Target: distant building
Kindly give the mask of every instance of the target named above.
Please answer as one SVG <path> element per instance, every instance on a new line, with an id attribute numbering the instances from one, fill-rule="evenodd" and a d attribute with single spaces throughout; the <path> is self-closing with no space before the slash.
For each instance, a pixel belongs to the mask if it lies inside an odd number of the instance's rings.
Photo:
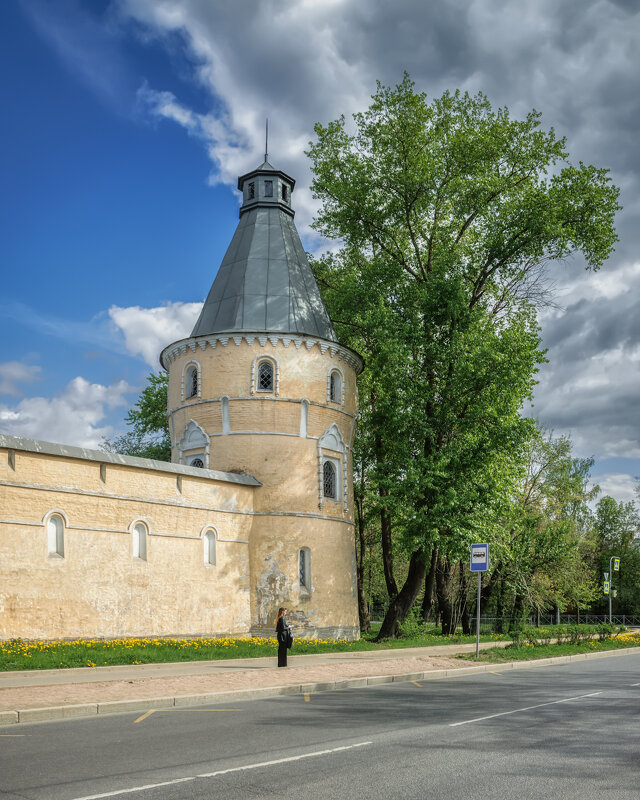
<path id="1" fill-rule="evenodd" d="M 191 336 L 166 347 L 159 358 L 169 374 L 168 414 L 173 447 L 171 464 L 0 435 L 0 638 L 35 638 L 194 635 L 272 635 L 277 607 L 287 605 L 299 635 L 355 638 L 359 637 L 354 550 L 351 452 L 357 412 L 356 376 L 363 367 L 359 355 L 338 343 L 295 227 L 290 203 L 295 181 L 266 162 L 238 180 L 243 196 L 239 223 Z"/>

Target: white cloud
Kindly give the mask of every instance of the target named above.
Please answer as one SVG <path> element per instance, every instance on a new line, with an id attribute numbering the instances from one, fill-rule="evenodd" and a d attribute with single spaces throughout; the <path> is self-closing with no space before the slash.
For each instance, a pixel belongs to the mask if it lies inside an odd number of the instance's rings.
<path id="1" fill-rule="evenodd" d="M 159 368 L 159 355 L 163 348 L 173 342 L 188 337 L 196 321 L 203 303 L 183 303 L 177 302 L 154 308 L 143 308 L 139 306 L 125 307 L 112 306 L 109 310 L 110 318 L 124 336 L 127 351 L 135 356 L 141 356 L 154 370 Z"/>
<path id="2" fill-rule="evenodd" d="M 637 478 L 623 473 L 609 473 L 598 477 L 595 481 L 600 487 L 601 492 L 599 498 L 606 496 L 611 496 L 618 502 L 638 502 L 638 496 L 637 492 L 638 482 Z"/>
<path id="3" fill-rule="evenodd" d="M 0 363 L 0 395 L 12 395 L 16 396 L 22 393 L 19 388 L 19 384 L 32 382 L 38 380 L 41 371 L 41 367 L 34 365 L 27 365 L 16 361 L 10 362 Z"/>
<path id="4" fill-rule="evenodd" d="M 118 406 L 127 406 L 129 402 L 125 396 L 135 390 L 124 381 L 108 386 L 90 383 L 82 377 L 76 377 L 67 386 L 63 392 L 51 398 L 39 397 L 25 398 L 12 407 L 0 403 L 0 430 L 10 435 L 21 436 L 89 448 L 98 448 L 103 438 L 113 434 L 113 427 L 104 423 L 107 411 Z"/>

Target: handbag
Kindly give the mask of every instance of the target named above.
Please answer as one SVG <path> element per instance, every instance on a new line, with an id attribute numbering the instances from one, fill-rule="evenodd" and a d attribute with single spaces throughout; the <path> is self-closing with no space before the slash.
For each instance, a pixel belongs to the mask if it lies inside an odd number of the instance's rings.
<path id="1" fill-rule="evenodd" d="M 286 645 L 288 649 L 291 649 L 294 641 L 293 633 L 291 627 L 287 625 L 285 633 L 286 637 Z"/>

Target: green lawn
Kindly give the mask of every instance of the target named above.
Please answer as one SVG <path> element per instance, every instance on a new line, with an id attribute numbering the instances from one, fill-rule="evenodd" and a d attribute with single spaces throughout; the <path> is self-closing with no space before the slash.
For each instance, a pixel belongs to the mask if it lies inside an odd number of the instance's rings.
<path id="1" fill-rule="evenodd" d="M 0 643 L 0 670 L 52 669 L 78 667 L 225 659 L 267 656 L 275 657 L 277 648 L 276 639 L 262 638 L 243 639 L 198 637 L 194 638 L 133 638 L 110 640 L 99 639 L 66 641 L 44 641 L 34 642 L 16 639 Z M 380 650 L 408 647 L 474 642 L 476 638 L 469 636 L 443 636 L 434 628 L 427 628 L 419 635 L 377 643 L 373 641 L 376 631 L 365 635 L 357 642 L 339 640 L 297 639 L 290 654 L 321 653 Z M 482 637 L 482 641 L 495 641 L 505 637 L 490 635 Z"/>
<path id="2" fill-rule="evenodd" d="M 499 663 L 546 658 L 596 652 L 640 646 L 640 632 L 628 632 L 617 636 L 600 640 L 591 640 L 574 643 L 567 642 L 551 643 L 524 643 L 519 646 L 511 645 L 501 648 L 491 648 L 480 652 L 479 657 L 475 659 L 475 654 L 460 654 L 458 658 L 478 663 Z"/>

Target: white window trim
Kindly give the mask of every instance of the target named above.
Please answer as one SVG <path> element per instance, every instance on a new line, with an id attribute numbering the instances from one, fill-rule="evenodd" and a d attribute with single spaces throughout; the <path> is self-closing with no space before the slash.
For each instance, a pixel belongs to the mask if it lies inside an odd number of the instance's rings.
<path id="1" fill-rule="evenodd" d="M 297 566 L 298 570 L 298 582 L 300 594 L 311 596 L 313 588 L 312 579 L 312 567 L 311 552 L 309 547 L 303 546 L 298 551 L 298 562 Z M 305 561 L 305 575 L 306 581 L 303 583 L 300 582 L 300 558 L 302 554 Z"/>
<path id="2" fill-rule="evenodd" d="M 322 510 L 325 502 L 334 503 L 343 502 L 344 511 L 348 512 L 348 473 L 347 448 L 341 433 L 337 425 L 333 423 L 318 440 L 317 450 L 318 466 L 318 507 Z M 324 498 L 324 480 L 323 467 L 326 460 L 332 461 L 336 467 L 336 480 L 337 498 Z M 336 458 L 335 452 L 339 454 Z M 327 453 L 328 449 L 332 454 Z"/>
<path id="3" fill-rule="evenodd" d="M 65 533 L 69 526 L 69 522 L 66 514 L 58 509 L 54 509 L 47 512 L 43 518 L 43 525 L 46 535 L 48 559 L 59 559 L 63 560 L 65 557 Z M 55 516 L 61 517 L 62 521 L 61 544 L 56 537 L 56 545 L 55 549 L 51 549 L 49 541 L 49 525 L 50 519 Z"/>
<path id="4" fill-rule="evenodd" d="M 184 453 L 191 451 L 199 451 L 202 447 L 202 452 L 189 453 L 188 458 L 197 457 L 202 454 L 205 468 L 209 469 L 210 465 L 210 438 L 202 427 L 195 420 L 190 419 L 183 430 L 181 438 L 174 444 L 178 451 L 178 461 L 182 464 L 186 464 Z M 195 428 L 202 434 L 201 442 L 188 443 L 187 438 L 188 432 Z"/>
<path id="5" fill-rule="evenodd" d="M 339 406 L 340 407 L 344 406 L 345 396 L 345 380 L 343 370 L 336 366 L 332 366 L 327 373 L 327 403 L 331 403 Z M 334 372 L 338 374 L 340 378 L 340 398 L 334 401 L 331 397 L 331 377 Z"/>
<path id="6" fill-rule="evenodd" d="M 138 518 L 133 520 L 129 527 L 132 538 L 132 557 L 134 561 L 141 562 L 148 562 L 148 542 L 150 535 L 150 526 L 148 522 L 145 518 Z M 140 556 L 139 539 L 137 541 L 135 537 L 139 537 L 139 533 L 137 530 L 137 525 L 141 525 L 144 529 L 145 533 L 144 540 L 144 557 Z M 136 549 L 138 553 L 136 556 Z"/>
<path id="7" fill-rule="evenodd" d="M 251 395 L 268 395 L 273 394 L 279 397 L 280 371 L 278 360 L 272 355 L 264 353 L 255 357 L 251 364 L 250 391 Z M 257 387 L 257 366 L 261 360 L 267 360 L 271 362 L 274 368 L 274 392 L 259 391 Z"/>
<path id="8" fill-rule="evenodd" d="M 206 525 L 202 530 L 200 535 L 203 542 L 203 558 L 205 567 L 215 567 L 217 564 L 217 541 L 219 537 L 217 529 L 212 525 Z M 209 549 L 207 545 L 207 533 L 213 533 L 213 561 L 209 561 Z"/>
<path id="9" fill-rule="evenodd" d="M 201 365 L 196 359 L 191 359 L 185 363 L 183 367 L 181 379 L 181 401 L 185 402 L 189 400 L 201 399 Z M 193 366 L 195 366 L 197 374 L 197 395 L 186 397 L 186 377 L 188 369 Z"/>

